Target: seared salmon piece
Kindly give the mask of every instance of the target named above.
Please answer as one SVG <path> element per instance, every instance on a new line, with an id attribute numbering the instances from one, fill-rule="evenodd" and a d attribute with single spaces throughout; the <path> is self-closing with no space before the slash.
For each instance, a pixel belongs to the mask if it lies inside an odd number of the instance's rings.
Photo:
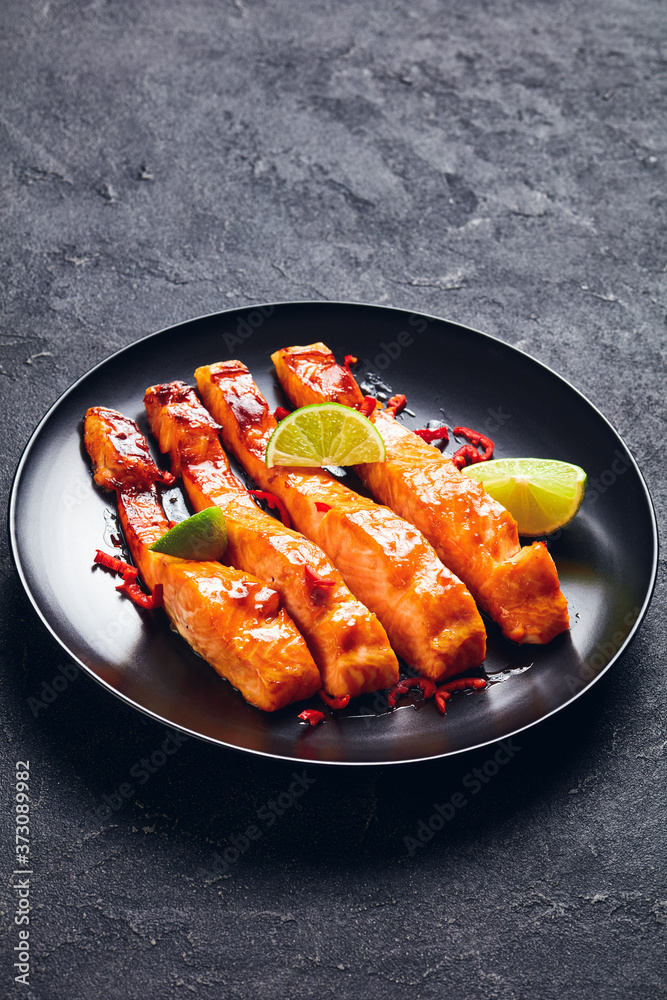
<path id="1" fill-rule="evenodd" d="M 84 443 L 93 464 L 95 481 L 103 488 L 116 491 L 118 510 L 125 537 L 135 562 L 149 589 L 162 584 L 164 608 L 175 626 L 188 643 L 243 695 L 248 702 L 268 712 L 313 695 L 320 687 L 320 675 L 305 642 L 285 610 L 281 608 L 279 594 L 257 578 L 216 562 L 190 561 L 151 551 L 149 546 L 168 530 L 169 524 L 159 502 L 156 484 L 164 477 L 153 462 L 146 441 L 135 422 L 110 409 L 95 406 L 86 412 Z"/>
<path id="2" fill-rule="evenodd" d="M 393 412 L 377 407 L 371 417 L 386 444 L 387 462 L 360 465 L 356 470 L 373 495 L 422 531 L 444 563 L 465 582 L 480 606 L 499 624 L 505 636 L 519 643 L 546 643 L 569 627 L 568 605 L 560 587 L 556 566 L 543 541 L 521 548 L 516 523 L 507 510 L 489 496 L 480 485 L 459 471 L 450 459 L 395 420 Z M 350 371 L 338 363 L 325 344 L 319 343 L 280 350 L 272 355 L 278 377 L 288 397 L 298 406 L 329 401 L 358 408 L 365 398 Z"/>
<path id="3" fill-rule="evenodd" d="M 190 500 L 197 511 L 216 504 L 226 516 L 228 544 L 225 560 L 238 569 L 251 572 L 276 589 L 305 639 L 319 669 L 324 690 L 335 697 L 352 696 L 391 687 L 398 678 L 398 660 L 377 617 L 350 593 L 340 574 L 318 546 L 259 509 L 247 491 L 232 472 L 219 438 L 220 429 L 199 400 L 194 389 L 182 382 L 171 382 L 147 388 L 144 401 L 151 429 L 163 452 L 170 454 L 173 474 L 181 477 Z"/>
<path id="4" fill-rule="evenodd" d="M 223 442 L 262 488 L 280 498 L 298 529 L 322 548 L 339 570 L 351 591 L 377 616 L 387 632 L 393 649 L 418 672 L 434 679 L 444 678 L 481 664 L 485 654 L 485 629 L 474 602 L 463 584 L 443 566 L 422 534 L 387 508 L 351 491 L 325 470 L 276 467 L 268 469 L 264 461 L 267 443 L 277 423 L 246 367 L 236 360 L 199 368 L 195 374 L 202 399 L 216 421 L 222 425 Z"/>

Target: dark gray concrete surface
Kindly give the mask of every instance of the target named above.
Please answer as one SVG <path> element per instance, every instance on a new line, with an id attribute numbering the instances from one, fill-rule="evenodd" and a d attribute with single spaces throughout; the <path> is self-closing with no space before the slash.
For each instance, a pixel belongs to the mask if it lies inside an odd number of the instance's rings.
<path id="1" fill-rule="evenodd" d="M 644 472 L 660 516 L 665 510 L 665 5 L 657 0 L 339 2 L 277 3 L 152 0 L 5 0 L 0 9 L 0 211 L 2 242 L 0 361 L 3 503 L 21 450 L 44 411 L 73 380 L 121 345 L 190 316 L 255 302 L 310 298 L 368 301 L 430 312 L 492 333 L 553 366 L 597 404 L 625 438 Z M 164 739 L 163 730 L 81 675 L 37 718 L 28 705 L 67 661 L 32 611 L 15 574 L 3 529 L 1 611 L 3 931 L 0 995 L 36 998 L 269 998 L 321 996 L 376 998 L 654 998 L 666 996 L 665 689 L 664 573 L 641 631 L 616 667 L 578 704 L 517 739 L 521 751 L 445 830 L 410 857 L 403 842 L 488 754 L 488 749 L 446 763 L 374 770 L 306 768 L 313 786 L 223 873 L 215 861 L 292 781 L 292 767 L 189 741 L 108 820 L 94 811 Z M 30 758 L 34 803 L 30 987 L 13 985 L 12 765 Z"/>

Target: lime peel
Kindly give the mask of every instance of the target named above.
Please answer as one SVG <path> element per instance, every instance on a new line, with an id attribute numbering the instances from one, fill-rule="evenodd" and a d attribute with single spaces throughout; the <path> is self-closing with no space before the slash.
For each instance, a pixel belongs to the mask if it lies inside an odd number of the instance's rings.
<path id="1" fill-rule="evenodd" d="M 466 467 L 462 471 L 471 478 L 481 483 L 487 493 L 506 508 L 517 522 L 519 534 L 528 537 L 538 537 L 550 534 L 570 523 L 578 512 L 585 494 L 587 479 L 586 473 L 578 466 L 558 460 L 530 458 L 508 458 L 482 462 Z"/>
<path id="2" fill-rule="evenodd" d="M 363 463 L 386 461 L 386 451 L 384 442 L 376 427 L 361 413 L 350 407 L 335 403 L 319 403 L 299 408 L 280 421 L 270 439 L 266 450 L 265 463 L 270 468 L 276 465 L 310 467 L 351 466 Z"/>
<path id="3" fill-rule="evenodd" d="M 185 559 L 200 561 L 221 561 L 227 546 L 227 529 L 225 517 L 218 506 L 211 506 L 176 524 L 150 546 L 150 550 Z"/>

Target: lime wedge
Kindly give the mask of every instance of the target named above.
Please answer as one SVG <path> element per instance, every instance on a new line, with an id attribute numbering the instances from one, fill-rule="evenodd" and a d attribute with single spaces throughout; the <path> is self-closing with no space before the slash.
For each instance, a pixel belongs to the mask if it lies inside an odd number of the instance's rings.
<path id="1" fill-rule="evenodd" d="M 265 459 L 268 468 L 278 465 L 315 467 L 336 466 L 351 466 L 362 463 L 384 461 L 386 457 L 385 445 L 375 426 L 364 416 L 350 407 L 334 403 L 324 403 L 306 406 L 294 411 L 279 423 L 268 444 Z"/>
<path id="2" fill-rule="evenodd" d="M 585 494 L 587 478 L 586 473 L 578 466 L 561 461 L 531 458 L 507 458 L 478 463 L 464 468 L 463 472 L 471 478 L 479 481 L 487 492 L 510 512 L 517 522 L 519 534 L 528 537 L 547 535 L 568 524 L 578 512 Z"/>
<path id="3" fill-rule="evenodd" d="M 177 524 L 150 546 L 150 550 L 186 559 L 201 561 L 220 561 L 227 547 L 227 529 L 224 515 L 218 507 L 214 506 L 205 509 Z"/>

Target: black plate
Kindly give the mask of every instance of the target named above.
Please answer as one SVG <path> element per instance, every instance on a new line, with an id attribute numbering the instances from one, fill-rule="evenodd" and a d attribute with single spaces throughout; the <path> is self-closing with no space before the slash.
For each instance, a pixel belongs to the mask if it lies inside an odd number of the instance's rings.
<path id="1" fill-rule="evenodd" d="M 211 741 L 250 752 L 306 762 L 357 764 L 408 762 L 448 755 L 498 740 L 546 718 L 585 691 L 621 654 L 645 613 L 655 580 L 657 553 L 656 518 L 642 476 L 622 440 L 596 408 L 568 383 L 532 358 L 482 333 L 432 317 L 368 305 L 302 302 L 231 311 L 197 319 L 149 336 L 113 355 L 75 383 L 48 412 L 30 440 L 15 475 L 10 508 L 11 543 L 20 578 L 42 621 L 70 656 L 112 692 L 158 720 Z M 297 722 L 295 706 L 271 715 L 252 708 L 171 630 L 163 612 L 142 612 L 116 593 L 109 574 L 91 569 L 92 556 L 108 537 L 112 501 L 94 487 L 82 443 L 82 416 L 91 404 L 116 408 L 146 428 L 142 399 L 146 386 L 175 378 L 191 382 L 196 366 L 236 357 L 246 362 L 271 404 L 284 402 L 275 384 L 269 354 L 279 347 L 324 340 L 340 357 L 351 352 L 395 390 L 406 393 L 413 415 L 402 418 L 416 428 L 437 417 L 487 432 L 496 442 L 495 456 L 551 457 L 580 465 L 589 473 L 589 491 L 573 524 L 548 542 L 570 607 L 572 630 L 544 647 L 514 645 L 489 621 L 486 668 L 493 683 L 483 692 L 455 698 L 443 719 L 432 702 L 387 713 L 382 696 L 366 696 L 314 730 Z"/>

